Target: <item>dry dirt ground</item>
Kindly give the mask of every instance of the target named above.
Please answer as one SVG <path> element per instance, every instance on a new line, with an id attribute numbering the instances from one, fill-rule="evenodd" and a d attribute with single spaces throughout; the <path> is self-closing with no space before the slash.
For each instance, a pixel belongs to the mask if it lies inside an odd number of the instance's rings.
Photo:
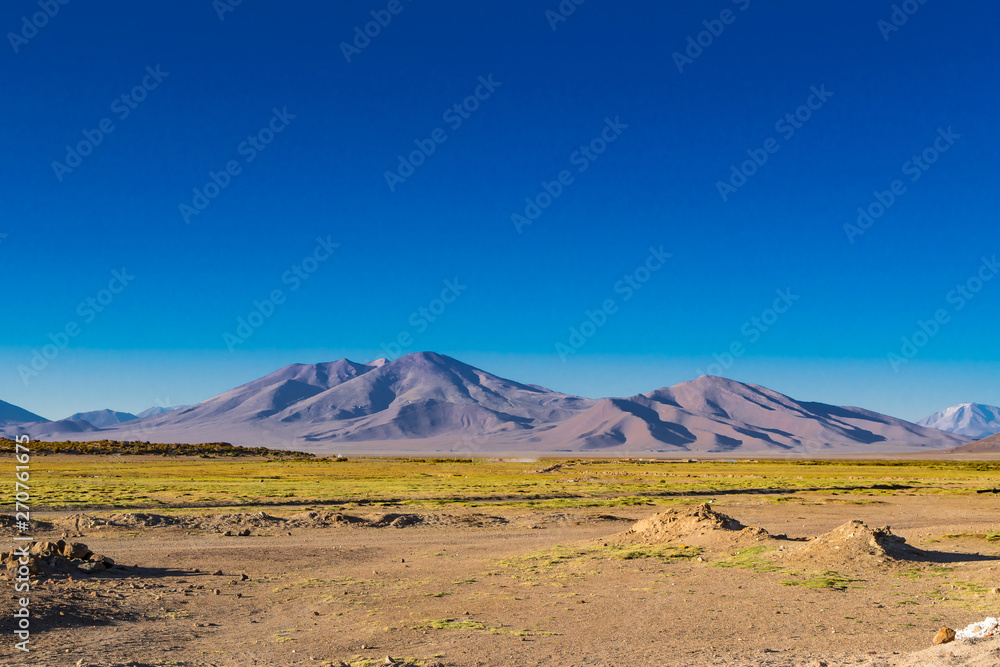
<path id="1" fill-rule="evenodd" d="M 507 508 L 416 512 L 416 517 L 327 507 L 311 514 L 300 509 L 223 517 L 208 511 L 183 519 L 95 512 L 85 517 L 52 516 L 53 526 L 37 530 L 37 538 L 80 542 L 126 566 L 88 575 L 63 562 L 33 582 L 31 654 L 13 650 L 11 610 L 15 597 L 9 581 L 3 599 L 0 665 L 357 665 L 386 663 L 465 666 L 496 665 L 845 666 L 1000 665 L 1000 640 L 930 645 L 939 627 L 963 628 L 1000 610 L 1000 544 L 982 538 L 998 525 L 996 499 L 900 496 L 860 504 L 832 497 L 789 502 L 738 495 L 710 506 L 678 505 L 682 512 L 654 517 L 664 506 L 525 512 Z M 868 529 L 889 524 L 890 534 Z M 804 541 L 834 530 L 822 540 Z"/>

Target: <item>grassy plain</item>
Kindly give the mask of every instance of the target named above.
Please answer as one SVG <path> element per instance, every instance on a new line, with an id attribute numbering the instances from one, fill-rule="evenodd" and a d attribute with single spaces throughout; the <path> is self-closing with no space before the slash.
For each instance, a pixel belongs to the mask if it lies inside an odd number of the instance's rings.
<path id="1" fill-rule="evenodd" d="M 398 459 L 299 459 L 61 455 L 36 455 L 32 461 L 32 502 L 37 509 L 118 508 L 163 510 L 196 507 L 264 507 L 280 505 L 409 506 L 441 510 L 449 506 L 542 509 L 660 505 L 718 500 L 737 495 L 761 495 L 773 502 L 808 503 L 812 497 L 823 497 L 825 501 L 865 504 L 886 496 L 965 495 L 994 488 L 1000 469 L 1000 462 L 946 461 L 832 461 L 810 460 L 711 461 L 547 460 L 541 463 L 510 462 L 490 460 Z"/>

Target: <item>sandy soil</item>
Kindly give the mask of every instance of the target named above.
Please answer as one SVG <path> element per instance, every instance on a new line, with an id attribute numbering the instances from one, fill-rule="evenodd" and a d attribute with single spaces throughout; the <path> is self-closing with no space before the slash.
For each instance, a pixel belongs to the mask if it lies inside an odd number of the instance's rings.
<path id="1" fill-rule="evenodd" d="M 298 523 L 230 519 L 232 536 L 224 536 L 227 522 L 209 518 L 201 526 L 142 526 L 146 519 L 99 527 L 62 521 L 47 535 L 81 542 L 126 566 L 91 575 L 63 568 L 39 579 L 32 593 L 32 652 L 26 661 L 13 650 L 11 612 L 13 591 L 3 597 L 0 663 L 40 665 L 296 665 L 385 664 L 385 659 L 424 665 L 505 665 L 838 666 L 1000 665 L 1000 642 L 930 644 L 939 627 L 959 628 L 1000 613 L 1000 597 L 989 591 L 1000 584 L 1000 545 L 977 537 L 941 538 L 945 535 L 996 530 L 996 499 L 901 496 L 875 504 L 856 504 L 836 498 L 777 503 L 753 497 L 734 497 L 711 506 L 748 526 L 764 528 L 770 550 L 747 558 L 752 542 L 696 534 L 698 557 L 623 557 L 610 546 L 638 520 L 650 518 L 665 507 L 524 512 L 509 509 L 432 512 L 418 509 L 415 521 L 347 508 L 339 521 L 320 513 L 322 527 L 312 527 L 300 508 L 270 515 L 299 515 Z M 811 569 L 805 539 L 826 533 L 855 518 L 875 527 L 887 524 L 923 555 L 911 560 L 826 556 Z M 672 541 L 677 554 L 692 547 Z"/>

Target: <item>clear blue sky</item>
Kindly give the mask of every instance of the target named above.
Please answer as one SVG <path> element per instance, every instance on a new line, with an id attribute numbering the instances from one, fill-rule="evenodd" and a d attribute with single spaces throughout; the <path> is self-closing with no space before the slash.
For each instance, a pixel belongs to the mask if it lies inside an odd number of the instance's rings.
<path id="1" fill-rule="evenodd" d="M 996 2 L 928 2 L 894 26 L 892 2 L 765 3 L 761 0 L 627 4 L 588 0 L 562 21 L 551 2 L 244 2 L 224 12 L 225 2 L 69 2 L 48 18 L 37 2 L 17 0 L 0 7 L 3 156 L 0 256 L 6 322 L 0 334 L 0 398 L 54 419 L 86 409 L 140 410 L 157 402 L 196 402 L 289 363 L 384 357 L 403 333 L 402 353 L 431 348 L 517 379 L 588 396 L 631 394 L 713 373 L 766 385 L 799 398 L 858 405 L 914 420 L 958 401 L 1000 404 L 999 281 L 974 282 L 997 248 L 998 47 Z M 887 357 L 938 313 L 943 321 L 895 370 Z M 237 325 L 277 289 L 283 301 L 245 337 Z M 23 373 L 68 324 L 75 333 L 37 375 Z M 860 233 L 843 228 L 877 200 L 894 201 Z M 531 224 L 516 224 L 513 215 L 539 196 L 545 207 Z M 398 159 L 419 148 L 435 148 L 412 173 Z M 348 48 L 375 13 L 386 25 Z M 602 325 L 574 338 L 590 311 Z M 950 291 L 972 279 L 970 299 Z"/>

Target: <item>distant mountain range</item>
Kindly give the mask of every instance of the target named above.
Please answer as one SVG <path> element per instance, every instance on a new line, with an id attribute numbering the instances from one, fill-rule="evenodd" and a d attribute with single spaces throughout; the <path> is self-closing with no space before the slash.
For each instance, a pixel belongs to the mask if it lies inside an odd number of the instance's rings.
<path id="1" fill-rule="evenodd" d="M 45 422 L 27 412 L 16 425 L 0 426 L 0 433 L 24 432 L 38 439 L 137 439 L 171 442 L 227 441 L 236 444 L 306 449 L 321 453 L 356 451 L 415 454 L 441 452 L 480 455 L 517 452 L 549 454 L 594 453 L 621 455 L 708 453 L 812 455 L 944 450 L 967 444 L 971 439 L 858 408 L 799 401 L 760 386 L 710 376 L 626 398 L 586 399 L 503 378 L 434 352 L 419 352 L 390 361 L 358 363 L 347 360 L 309 365 L 295 364 L 192 406 L 98 427 L 81 416 L 109 422 L 124 413 L 86 413 L 58 422 Z"/>
<path id="2" fill-rule="evenodd" d="M 983 438 L 1000 432 L 1000 407 L 971 403 L 963 403 L 943 410 L 917 422 L 920 425 L 935 428 L 955 434 L 976 438 Z"/>
<path id="3" fill-rule="evenodd" d="M 98 428 L 103 428 L 113 426 L 128 421 L 137 419 L 137 416 L 130 413 L 118 412 L 108 409 L 95 411 L 77 413 L 67 418 L 67 420 L 80 421 L 84 421 Z"/>

